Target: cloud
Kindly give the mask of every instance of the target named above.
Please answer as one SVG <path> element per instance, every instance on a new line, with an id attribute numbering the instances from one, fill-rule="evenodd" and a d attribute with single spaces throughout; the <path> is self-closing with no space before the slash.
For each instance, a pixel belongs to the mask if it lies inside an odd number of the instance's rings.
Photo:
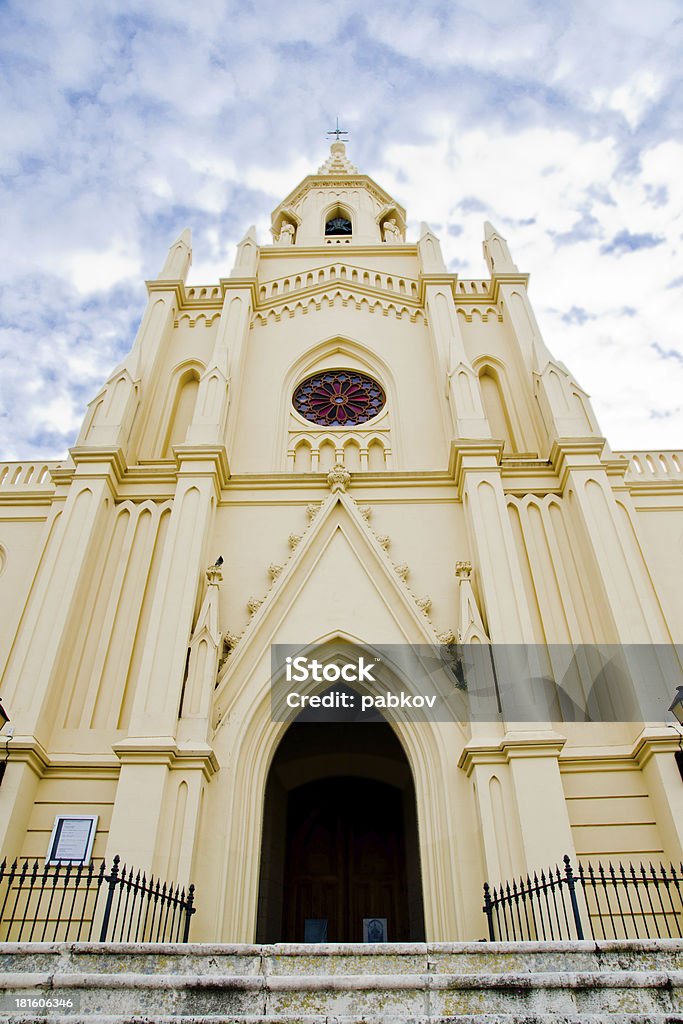
<path id="1" fill-rule="evenodd" d="M 489 218 L 508 237 L 517 265 L 531 272 L 531 296 L 549 346 L 592 393 L 603 427 L 615 448 L 683 444 L 682 369 L 667 353 L 681 349 L 680 276 L 683 192 L 679 67 L 683 22 L 675 0 L 655 0 L 646 7 L 607 0 L 597 8 L 586 0 L 569 5 L 523 0 L 509 9 L 492 0 L 459 3 L 345 0 L 332 4 L 205 0 L 193 6 L 184 1 L 82 0 L 8 0 L 0 7 L 2 232 L 0 271 L 0 452 L 5 457 L 60 456 L 72 442 L 85 405 L 129 347 L 145 305 L 143 279 L 157 274 L 169 244 L 188 223 L 193 229 L 195 283 L 211 283 L 230 271 L 235 245 L 251 222 L 268 242 L 270 210 L 326 157 L 325 133 L 338 113 L 352 133 L 350 158 L 407 207 L 413 239 L 422 219 L 439 226 L 446 261 L 464 275 L 482 276 L 482 221 Z"/>
<path id="2" fill-rule="evenodd" d="M 662 244 L 664 240 L 662 237 L 657 237 L 650 233 L 631 234 L 627 229 L 622 229 L 609 243 L 602 246 L 600 251 L 604 254 L 613 253 L 624 253 L 633 252 L 642 249 L 650 249 Z"/>

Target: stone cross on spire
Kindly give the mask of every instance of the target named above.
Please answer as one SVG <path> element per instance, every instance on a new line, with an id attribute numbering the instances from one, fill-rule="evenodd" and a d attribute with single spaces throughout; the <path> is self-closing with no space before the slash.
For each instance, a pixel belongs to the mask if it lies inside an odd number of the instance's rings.
<path id="1" fill-rule="evenodd" d="M 336 121 L 336 128 L 327 132 L 328 137 L 334 135 L 337 142 L 341 141 L 341 136 L 348 136 L 348 131 L 340 129 L 339 124 L 339 119 L 337 116 Z"/>

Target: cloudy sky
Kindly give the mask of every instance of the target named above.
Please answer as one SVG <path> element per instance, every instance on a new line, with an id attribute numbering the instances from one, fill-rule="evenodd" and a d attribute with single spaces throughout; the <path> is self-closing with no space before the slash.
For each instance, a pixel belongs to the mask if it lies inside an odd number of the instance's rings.
<path id="1" fill-rule="evenodd" d="M 227 0 L 0 0 L 1 103 L 0 458 L 60 458 L 75 438 L 85 405 L 130 345 L 146 301 L 143 279 L 157 275 L 169 244 L 185 225 L 193 227 L 193 283 L 210 283 L 230 272 L 235 244 L 252 221 L 267 243 L 270 211 L 305 174 L 315 170 L 328 154 L 325 134 L 338 114 L 351 135 L 349 156 L 408 208 L 410 239 L 424 219 L 440 234 L 449 267 L 463 275 L 483 276 L 482 223 L 489 218 L 506 236 L 519 267 L 531 273 L 530 293 L 547 343 L 591 395 L 604 430 L 615 449 L 683 447 L 683 134 L 682 102 L 683 4 L 669 0 L 481 3 L 336 0 L 238 3 Z"/>

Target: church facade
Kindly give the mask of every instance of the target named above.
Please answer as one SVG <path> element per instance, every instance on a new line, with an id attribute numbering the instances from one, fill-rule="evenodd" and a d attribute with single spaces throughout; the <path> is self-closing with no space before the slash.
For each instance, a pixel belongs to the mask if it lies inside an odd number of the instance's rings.
<path id="1" fill-rule="evenodd" d="M 406 211 L 351 162 L 338 141 L 320 170 L 300 183 L 272 214 L 272 244 L 260 245 L 251 228 L 239 244 L 232 273 L 211 286 L 189 286 L 190 232 L 174 242 L 159 277 L 147 283 L 149 299 L 133 348 L 89 405 L 77 442 L 60 464 L 0 463 L 0 695 L 14 729 L 0 793 L 0 856 L 45 858 L 56 815 L 96 815 L 93 857 L 120 857 L 146 871 L 198 887 L 194 940 L 237 942 L 300 940 L 312 936 L 361 941 L 367 919 L 384 920 L 390 940 L 482 938 L 481 886 L 573 858 L 680 862 L 683 850 L 683 785 L 674 756 L 680 741 L 661 713 L 568 720 L 560 711 L 519 721 L 500 713 L 472 720 L 288 722 L 273 714 L 271 649 L 277 644 L 339 660 L 348 648 L 487 646 L 541 650 L 552 675 L 561 651 L 605 645 L 675 651 L 683 637 L 683 452 L 613 452 L 601 433 L 588 397 L 546 346 L 506 240 L 488 223 L 483 246 L 488 276 L 466 281 L 446 269 L 436 237 L 425 224 L 416 243 L 406 240 Z M 419 695 L 417 681 L 403 677 L 402 689 Z"/>

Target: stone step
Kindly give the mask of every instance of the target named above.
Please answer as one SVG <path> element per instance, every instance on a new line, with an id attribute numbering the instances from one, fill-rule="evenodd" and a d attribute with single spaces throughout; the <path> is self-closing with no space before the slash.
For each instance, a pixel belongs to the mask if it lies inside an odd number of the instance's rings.
<path id="1" fill-rule="evenodd" d="M 614 971 L 683 970 L 683 941 L 658 939 L 541 943 L 522 942 L 514 943 L 324 944 L 238 945 L 196 944 L 0 943 L 0 972 L 17 970 L 42 972 L 81 973 L 101 970 L 102 956 L 109 956 L 117 972 L 218 975 L 252 975 L 439 974 L 492 974 L 513 971 L 528 973 L 556 971 Z"/>
<path id="2" fill-rule="evenodd" d="M 318 975 L 276 976 L 216 975 L 210 976 L 114 973 L 86 974 L 45 974 L 33 972 L 3 975 L 0 984 L 17 998 L 55 1000 L 60 1006 L 68 1002 L 79 1015 L 122 1013 L 200 1015 L 231 1014 L 239 1018 L 255 1014 L 294 1015 L 360 1016 L 369 1010 L 401 1021 L 424 1017 L 490 1013 L 562 1014 L 631 1012 L 657 1014 L 683 1009 L 683 972 L 560 972 L 531 974 L 512 972 L 482 975 Z"/>
<path id="3" fill-rule="evenodd" d="M 435 1016 L 402 1018 L 368 1013 L 361 1016 L 292 1015 L 259 1015 L 241 1016 L 209 1015 L 172 1016 L 162 1015 L 91 1015 L 77 1018 L 79 1023 L 88 1024 L 607 1024 L 681 1024 L 683 1017 L 679 1014 L 636 1014 L 619 1012 L 608 1016 L 604 1014 L 558 1015 L 552 1013 L 537 1015 L 491 1013 L 442 1017 Z M 48 1020 L 50 1024 L 75 1024 L 74 1016 L 52 1016 L 43 1018 L 32 1016 L 0 1016 L 8 1024 L 42 1024 L 42 1020 Z"/>
<path id="4" fill-rule="evenodd" d="M 47 1021 L 96 1024 L 160 1024 L 173 1021 L 177 1024 L 248 1024 L 256 1021 L 275 1024 L 468 1024 L 558 1024 L 683 1022 L 683 941 L 654 940 L 650 942 L 526 944 L 423 944 L 419 946 L 165 946 L 34 944 L 0 944 L 0 1021 Z M 41 1011 L 41 1001 L 52 1000 L 49 1012 Z"/>

